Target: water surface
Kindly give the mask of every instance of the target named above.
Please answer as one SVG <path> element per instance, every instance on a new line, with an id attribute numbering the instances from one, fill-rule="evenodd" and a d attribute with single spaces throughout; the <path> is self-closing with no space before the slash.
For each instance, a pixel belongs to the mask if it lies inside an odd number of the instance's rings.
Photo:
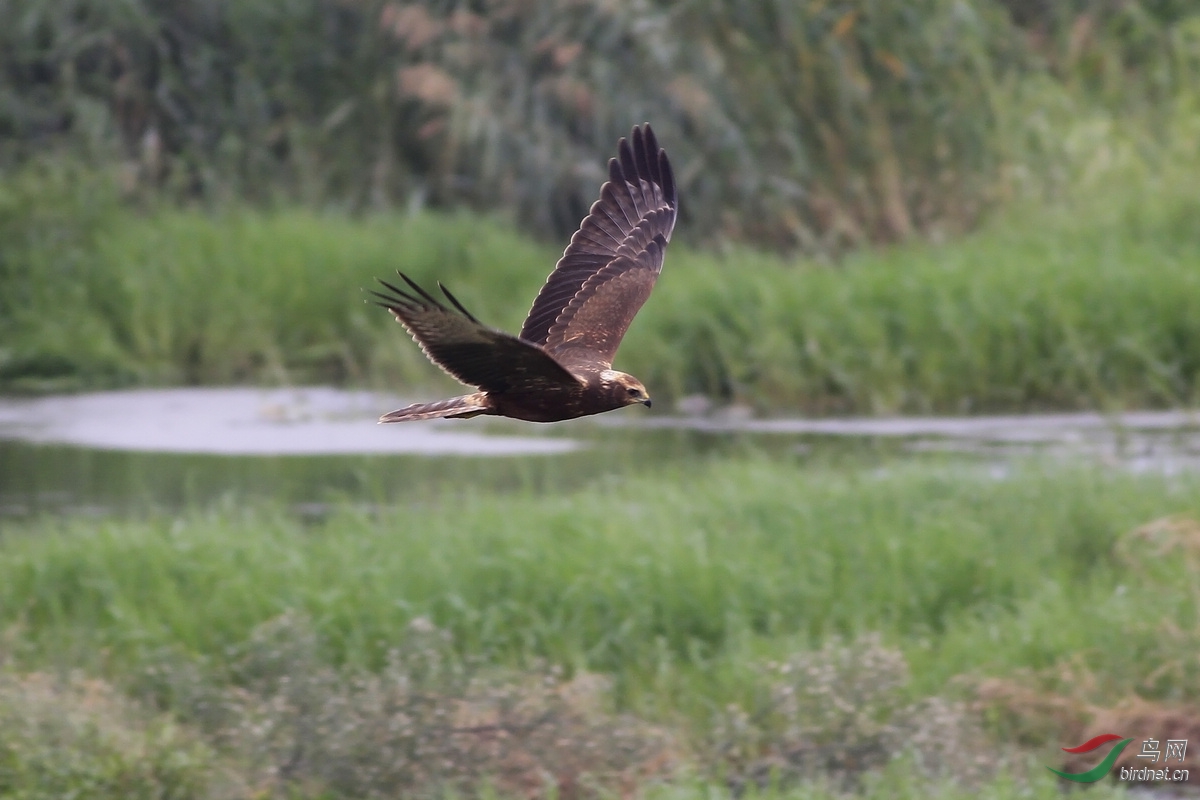
<path id="1" fill-rule="evenodd" d="M 983 464 L 1000 476 L 1030 457 L 1168 472 L 1200 468 L 1200 424 L 1192 412 L 1143 412 L 1119 415 L 1079 414 L 958 418 L 754 419 L 743 409 L 699 410 L 705 413 L 666 413 L 636 408 L 550 426 L 482 418 L 378 426 L 377 416 L 405 402 L 386 395 L 321 388 L 269 389 L 234 388 L 124 391 L 36 398 L 0 398 L 0 517 L 66 510 L 102 514 L 140 508 L 168 509 L 217 502 L 275 501 L 314 515 L 337 502 L 388 504 L 418 501 L 432 491 L 553 491 L 637 469 L 667 469 L 708 459 L 747 456 L 870 466 L 923 459 Z"/>

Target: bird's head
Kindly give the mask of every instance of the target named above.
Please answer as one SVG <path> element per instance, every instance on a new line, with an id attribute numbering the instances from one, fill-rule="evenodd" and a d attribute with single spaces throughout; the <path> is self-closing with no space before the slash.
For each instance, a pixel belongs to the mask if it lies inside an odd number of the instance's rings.
<path id="1" fill-rule="evenodd" d="M 651 407 L 651 399 L 645 387 L 640 380 L 629 374 L 613 370 L 606 370 L 600 374 L 602 383 L 611 392 L 617 402 L 618 406 L 640 404 Z"/>

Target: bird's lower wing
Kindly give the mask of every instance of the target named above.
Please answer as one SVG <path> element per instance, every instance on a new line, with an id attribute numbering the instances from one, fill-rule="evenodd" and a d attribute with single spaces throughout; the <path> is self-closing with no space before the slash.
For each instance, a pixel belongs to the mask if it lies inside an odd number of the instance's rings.
<path id="1" fill-rule="evenodd" d="M 460 381 L 488 392 L 529 391 L 544 387 L 578 384 L 579 380 L 543 348 L 482 324 L 465 310 L 450 293 L 442 289 L 456 310 L 449 309 L 401 273 L 414 293 L 410 293 L 384 281 L 380 281 L 388 292 L 372 292 L 379 300 L 379 304 L 390 311 L 405 327 L 432 362 Z"/>

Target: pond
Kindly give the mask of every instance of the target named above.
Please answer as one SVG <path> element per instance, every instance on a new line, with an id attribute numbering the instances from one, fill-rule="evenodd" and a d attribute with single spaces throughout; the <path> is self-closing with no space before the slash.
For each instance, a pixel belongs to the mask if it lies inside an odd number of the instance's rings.
<path id="1" fill-rule="evenodd" d="M 0 398 L 0 518 L 61 511 L 98 514 L 268 499 L 284 503 L 302 514 L 320 514 L 334 502 L 390 504 L 452 484 L 496 491 L 541 491 L 566 488 L 613 472 L 702 459 L 752 455 L 873 466 L 920 459 L 964 460 L 1002 473 L 1030 456 L 1089 461 L 1139 471 L 1173 472 L 1200 468 L 1200 428 L 1196 415 L 1184 411 L 999 417 L 862 419 L 754 419 L 742 408 L 710 410 L 700 401 L 680 404 L 693 413 L 648 412 L 638 408 L 566 423 L 538 425 L 502 420 L 440 421 L 379 426 L 376 418 L 404 401 L 386 395 L 318 387 L 289 389 L 187 389 L 126 391 L 32 398 Z"/>

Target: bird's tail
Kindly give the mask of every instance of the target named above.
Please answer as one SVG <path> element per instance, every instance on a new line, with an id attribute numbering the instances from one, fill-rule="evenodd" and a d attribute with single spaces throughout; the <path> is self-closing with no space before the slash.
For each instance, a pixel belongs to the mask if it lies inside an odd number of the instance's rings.
<path id="1" fill-rule="evenodd" d="M 446 418 L 469 418 L 483 414 L 491 413 L 491 407 L 485 393 L 480 392 L 430 403 L 415 404 L 387 413 L 379 418 L 379 423 L 386 423 Z"/>

